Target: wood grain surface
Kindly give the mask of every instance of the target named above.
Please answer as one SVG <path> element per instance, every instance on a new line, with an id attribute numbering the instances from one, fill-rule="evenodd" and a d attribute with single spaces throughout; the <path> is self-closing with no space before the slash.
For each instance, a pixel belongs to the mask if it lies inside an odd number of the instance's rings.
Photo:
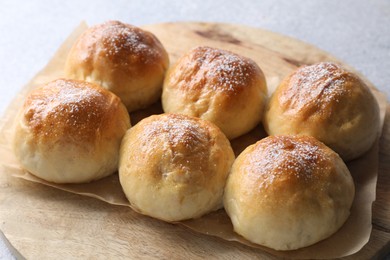
<path id="1" fill-rule="evenodd" d="M 166 223 L 140 215 L 126 207 L 114 206 L 92 198 L 77 195 L 12 177 L 1 168 L 0 181 L 0 228 L 15 247 L 28 259 L 164 259 L 275 259 L 277 258 L 258 249 L 208 236 L 195 233 L 183 227 Z M 265 73 L 269 87 L 272 91 L 283 77 L 302 64 L 309 64 L 320 61 L 338 61 L 337 59 L 315 47 L 294 39 L 264 30 L 235 25 L 200 23 L 169 23 L 146 26 L 144 28 L 155 33 L 168 50 L 172 63 L 191 47 L 203 45 L 206 40 L 208 45 L 242 53 L 245 49 L 245 55 L 255 60 Z M 377 190 L 377 199 L 373 205 L 373 229 L 369 242 L 357 253 L 344 259 L 378 259 L 390 252 L 390 105 L 387 103 L 387 113 L 380 142 L 379 171 Z M 0 119 L 1 131 L 7 131 L 5 124 L 11 119 L 5 116 Z M 7 157 L 0 159 L 5 163 Z"/>

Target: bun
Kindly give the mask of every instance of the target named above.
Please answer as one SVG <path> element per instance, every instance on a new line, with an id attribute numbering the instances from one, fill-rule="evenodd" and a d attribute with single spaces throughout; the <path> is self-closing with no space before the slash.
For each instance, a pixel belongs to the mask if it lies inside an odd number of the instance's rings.
<path id="1" fill-rule="evenodd" d="M 351 160 L 360 156 L 369 150 L 378 136 L 379 130 L 379 106 L 373 95 L 365 83 L 354 74 L 333 63 L 324 62 L 313 65 L 300 67 L 281 83 L 272 96 L 267 106 L 263 123 L 268 135 L 288 134 L 295 135 L 310 135 L 323 142 L 338 153 L 345 160 Z"/>
<path id="2" fill-rule="evenodd" d="M 127 132 L 122 142 L 120 153 L 119 175 L 122 188 L 131 205 L 143 214 L 167 221 L 177 221 L 200 217 L 206 213 L 222 208 L 222 198 L 227 176 L 234 159 L 234 154 L 229 142 L 222 132 L 211 123 L 203 120 L 182 115 L 162 114 L 148 117 L 140 122 Z"/>
<path id="3" fill-rule="evenodd" d="M 161 95 L 161 90 L 164 76 L 169 64 L 168 54 L 157 38 L 151 33 L 131 25 L 122 23 L 118 21 L 109 21 L 105 23 L 91 27 L 79 38 L 70 51 L 65 66 L 65 72 L 68 77 L 96 83 L 111 91 L 119 97 L 130 112 L 146 107 L 157 101 Z"/>
<path id="4" fill-rule="evenodd" d="M 224 203 L 225 208 L 232 221 L 235 231 L 250 241 L 254 243 L 278 250 L 292 250 L 311 245 L 330 236 L 340 228 L 349 216 L 349 212 L 354 196 L 354 184 L 348 169 L 342 160 L 336 153 L 313 137 L 305 136 L 270 136 L 250 146 L 239 155 L 234 163 L 225 188 Z"/>
<path id="5" fill-rule="evenodd" d="M 59 79 L 42 86 L 32 91 L 27 97 L 16 121 L 14 140 L 13 140 L 15 154 L 23 168 L 40 178 L 55 183 L 79 183 L 88 182 L 102 178 L 115 172 L 118 166 L 119 150 L 121 140 L 126 131 L 130 126 L 130 119 L 126 109 L 118 97 L 106 90 L 96 85 L 80 81 Z"/>
<path id="6" fill-rule="evenodd" d="M 186 54 L 170 69 L 164 82 L 162 98 L 162 103 L 164 111 L 170 113 L 178 113 L 198 117 L 212 122 L 218 126 L 230 140 L 248 132 L 253 128 L 261 121 L 267 90 L 264 74 L 254 61 L 236 54 L 223 50 L 207 47 L 198 47 L 193 49 Z"/>

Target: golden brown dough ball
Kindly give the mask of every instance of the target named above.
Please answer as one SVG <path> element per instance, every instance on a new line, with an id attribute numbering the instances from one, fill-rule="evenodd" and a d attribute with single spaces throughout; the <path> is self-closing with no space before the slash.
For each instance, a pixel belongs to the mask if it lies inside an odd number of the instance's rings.
<path id="1" fill-rule="evenodd" d="M 60 183 L 79 183 L 88 182 L 102 178 L 116 172 L 118 165 L 120 143 L 126 131 L 130 126 L 130 121 L 128 113 L 125 107 L 117 96 L 95 84 L 74 80 L 59 79 L 44 85 L 32 91 L 27 97 L 16 120 L 15 133 L 13 142 L 15 154 L 22 167 L 38 177 L 51 182 Z"/>
<path id="2" fill-rule="evenodd" d="M 375 98 L 365 83 L 357 76 L 334 63 L 323 62 L 312 65 L 300 67 L 290 75 L 281 83 L 272 96 L 267 106 L 264 119 L 264 126 L 269 135 L 287 134 L 296 135 L 310 135 L 323 142 L 338 153 L 345 160 L 351 160 L 360 156 L 369 150 L 378 136 L 379 130 L 379 107 Z"/>
<path id="3" fill-rule="evenodd" d="M 130 112 L 149 106 L 160 98 L 162 85 L 165 73 L 169 65 L 169 59 L 166 51 L 158 39 L 151 33 L 131 25 L 116 21 L 108 21 L 108 22 L 90 27 L 86 32 L 84 32 L 71 49 L 66 62 L 65 71 L 67 77 L 83 80 L 90 82 L 96 83 L 113 92 L 120 98 Z"/>
<path id="4" fill-rule="evenodd" d="M 224 203 L 225 208 L 232 221 L 235 232 L 254 243 L 278 250 L 292 250 L 311 245 L 330 236 L 342 226 L 350 214 L 350 210 L 354 197 L 354 183 L 349 171 L 341 158 L 332 150 L 314 138 L 307 136 L 270 136 L 248 147 L 238 156 L 233 165 L 225 188 Z"/>
<path id="5" fill-rule="evenodd" d="M 149 216 L 167 221 L 177 221 L 200 217 L 206 213 L 222 208 L 222 198 L 227 176 L 234 159 L 234 154 L 227 138 L 216 126 L 209 122 L 196 118 L 183 115 L 167 114 L 151 116 L 141 121 L 126 133 L 121 146 L 119 172 L 120 182 L 125 194 L 132 206 L 142 213 Z"/>
<path id="6" fill-rule="evenodd" d="M 266 81 L 262 71 L 256 63 L 250 59 L 231 52 L 209 47 L 198 47 L 191 50 L 187 53 L 170 69 L 164 82 L 162 98 L 162 103 L 164 111 L 168 113 L 178 113 L 201 118 L 212 122 L 218 126 L 230 140 L 248 132 L 256 126 L 261 120 L 264 108 L 265 100 L 267 93 Z"/>

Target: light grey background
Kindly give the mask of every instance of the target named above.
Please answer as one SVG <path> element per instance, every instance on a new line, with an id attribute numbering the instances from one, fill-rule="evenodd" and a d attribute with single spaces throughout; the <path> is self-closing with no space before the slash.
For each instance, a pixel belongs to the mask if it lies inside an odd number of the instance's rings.
<path id="1" fill-rule="evenodd" d="M 283 1 L 265 0 L 261 1 L 251 0 L 207 0 L 203 1 L 187 0 L 158 1 L 148 0 L 113 0 L 109 1 L 97 0 L 84 1 L 80 0 L 55 1 L 43 0 L 30 1 L 14 0 L 0 0 L 0 110 L 1 114 L 20 88 L 42 68 L 73 29 L 84 19 L 89 24 L 100 23 L 109 19 L 116 19 L 136 25 L 175 21 L 208 21 L 234 23 L 263 28 L 300 39 L 327 51 L 352 66 L 365 75 L 379 89 L 390 95 L 390 0 L 297 0 Z"/>

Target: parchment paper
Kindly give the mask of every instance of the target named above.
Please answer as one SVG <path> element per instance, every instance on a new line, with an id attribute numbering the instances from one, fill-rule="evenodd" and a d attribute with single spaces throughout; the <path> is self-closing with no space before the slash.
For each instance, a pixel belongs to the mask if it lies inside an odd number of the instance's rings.
<path id="1" fill-rule="evenodd" d="M 352 206 L 350 217 L 340 230 L 329 238 L 311 246 L 293 251 L 277 251 L 251 243 L 235 233 L 229 218 L 223 209 L 209 214 L 201 218 L 175 223 L 189 228 L 197 232 L 231 241 L 236 241 L 268 252 L 274 255 L 282 257 L 306 259 L 318 259 L 343 257 L 357 252 L 368 242 L 371 232 L 372 204 L 375 199 L 375 195 L 378 169 L 378 141 L 369 152 L 362 157 L 347 164 L 354 179 L 356 190 L 355 200 Z M 10 105 L 3 116 L 0 127 L 0 155 L 3 166 L 2 174 L 7 174 L 30 181 L 39 183 L 70 192 L 86 196 L 90 196 L 114 205 L 131 206 L 122 191 L 117 174 L 108 177 L 98 181 L 87 184 L 74 184 L 60 185 L 47 182 L 36 177 L 21 169 L 13 155 L 11 147 L 13 121 L 19 108 L 28 92 L 37 86 L 63 76 L 63 65 L 70 47 L 80 34 L 87 28 L 86 24 L 81 24 L 66 40 L 46 67 L 31 80 L 20 92 Z M 249 133 L 232 141 L 232 146 L 237 156 L 246 147 L 266 136 L 263 129 L 260 125 Z M 133 126 L 140 120 L 152 114 L 163 113 L 159 102 L 147 109 L 130 114 Z M 381 118 L 381 130 L 383 125 L 387 101 L 385 96 L 374 88 L 373 93 L 380 104 Z M 169 53 L 170 46 L 165 45 Z M 205 39 L 205 46 L 208 40 Z"/>

